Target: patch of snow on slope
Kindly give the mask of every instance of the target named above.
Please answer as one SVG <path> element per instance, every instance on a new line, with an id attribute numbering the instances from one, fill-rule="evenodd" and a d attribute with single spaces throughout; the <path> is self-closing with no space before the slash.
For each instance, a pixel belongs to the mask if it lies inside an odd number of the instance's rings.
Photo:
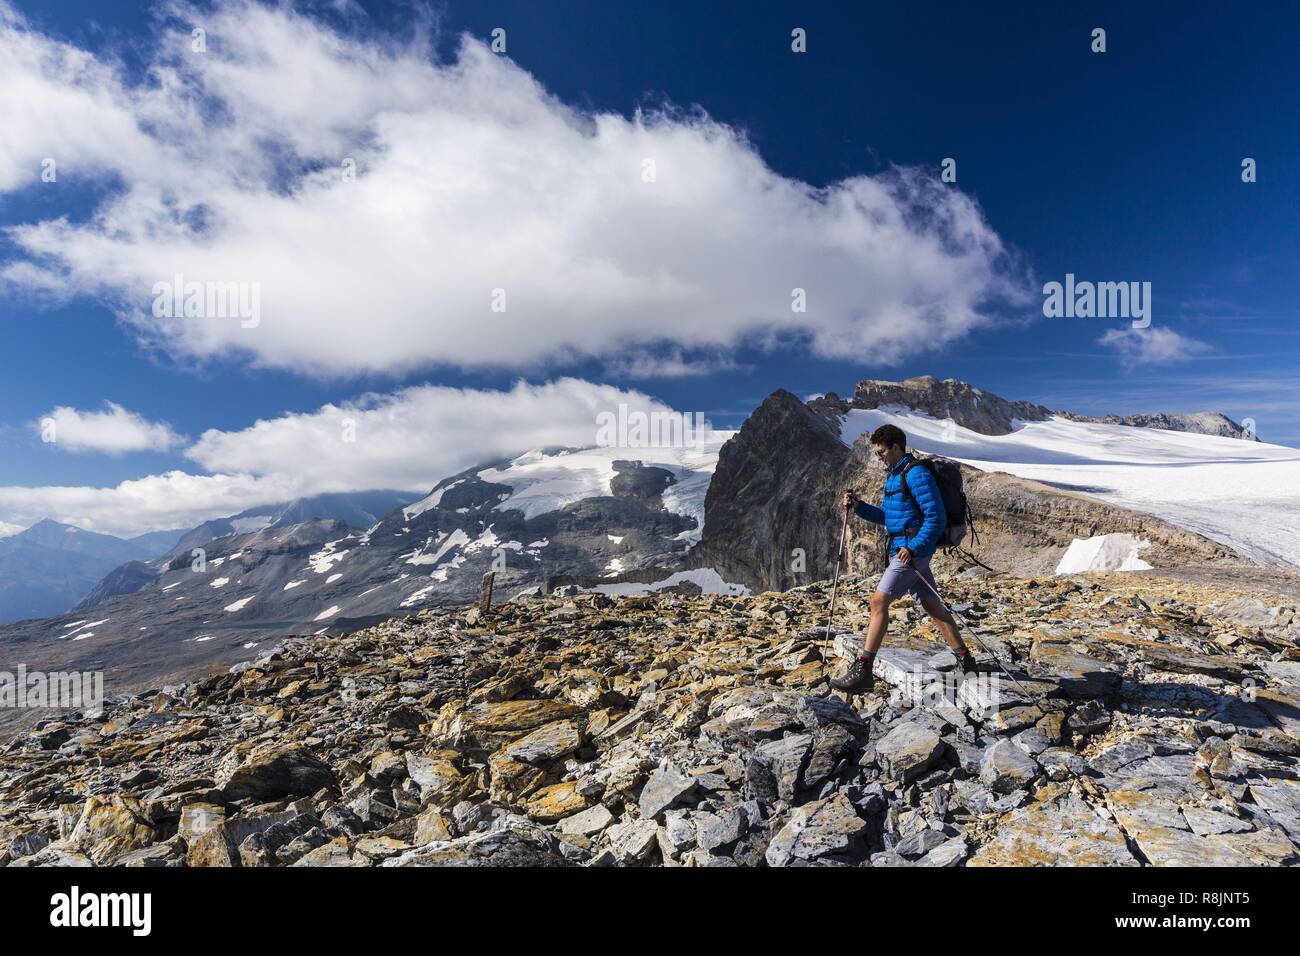
<path id="1" fill-rule="evenodd" d="M 406 607 L 422 601 L 432 592 L 436 589 L 436 585 L 430 585 L 414 592 L 401 602 L 399 606 Z"/>
<path id="2" fill-rule="evenodd" d="M 224 607 L 225 612 L 230 613 L 236 612 L 241 610 L 252 600 L 254 596 L 250 596 L 236 601 L 231 604 Z"/>
<path id="3" fill-rule="evenodd" d="M 1056 568 L 1055 574 L 1061 575 L 1092 571 L 1127 571 L 1150 570 L 1151 566 L 1139 557 L 1139 551 L 1150 547 L 1150 542 L 1125 533 L 1113 533 L 1082 539 L 1074 539 Z"/>
<path id="4" fill-rule="evenodd" d="M 319 614 L 313 619 L 316 621 L 320 621 L 333 616 L 339 612 L 341 608 L 337 605 L 333 605 Z"/>
<path id="5" fill-rule="evenodd" d="M 285 584 L 282 590 L 286 591 L 299 586 L 306 582 L 303 580 L 298 580 L 296 581 L 292 581 Z"/>
<path id="6" fill-rule="evenodd" d="M 350 553 L 346 550 L 340 551 L 335 550 L 338 544 L 347 538 L 343 538 L 326 543 L 322 549 L 310 555 L 308 559 L 312 571 L 318 574 L 322 574 L 329 570 L 331 565 L 343 559 L 345 555 Z"/>
<path id="7" fill-rule="evenodd" d="M 445 492 L 463 483 L 464 479 L 458 479 L 453 482 L 432 492 L 426 497 L 402 508 L 404 519 L 409 520 L 438 505 Z"/>
<path id="8" fill-rule="evenodd" d="M 462 529 L 457 529 L 442 540 L 438 550 L 432 555 L 422 553 L 422 549 L 418 549 L 412 553 L 405 563 L 420 565 L 436 565 L 447 552 L 456 547 L 467 544 L 470 540 L 467 534 Z M 426 541 L 426 548 L 430 542 Z"/>
<path id="9" fill-rule="evenodd" d="M 698 585 L 705 594 L 715 594 L 735 596 L 749 594 L 749 589 L 743 585 L 726 582 L 714 568 L 703 568 L 674 573 L 663 580 L 646 584 L 629 582 L 596 586 L 582 590 L 599 592 L 611 596 L 636 596 L 650 594 L 686 582 L 692 582 Z"/>
<path id="10" fill-rule="evenodd" d="M 209 586 L 215 588 L 221 587 L 228 583 L 230 579 L 227 577 L 220 577 L 210 582 Z"/>
<path id="11" fill-rule="evenodd" d="M 846 416 L 842 438 L 855 430 L 860 435 L 888 422 L 906 431 L 910 445 L 924 453 L 942 455 L 986 471 L 1000 471 L 1081 493 L 1162 519 L 1226 545 L 1259 563 L 1300 565 L 1300 449 L 1218 436 L 1131 426 L 1077 422 L 1057 417 L 1041 422 L 1014 422 L 1014 432 L 991 437 L 910 410 L 854 410 Z"/>

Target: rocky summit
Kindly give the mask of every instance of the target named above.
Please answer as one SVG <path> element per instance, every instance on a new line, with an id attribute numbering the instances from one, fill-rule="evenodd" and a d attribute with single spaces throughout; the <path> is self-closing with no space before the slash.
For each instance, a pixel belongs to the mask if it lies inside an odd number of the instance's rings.
<path id="1" fill-rule="evenodd" d="M 829 690 L 827 676 L 860 646 L 871 584 L 857 578 L 840 584 L 838 627 L 826 631 L 827 583 L 742 597 L 671 594 L 618 598 L 566 589 L 485 609 L 431 609 L 344 635 L 295 638 L 213 677 L 108 701 L 102 713 L 46 720 L 0 752 L 0 861 L 8 865 L 223 866 L 627 865 L 750 866 L 1294 865 L 1300 856 L 1300 613 L 1294 605 L 1174 580 L 1095 575 L 1049 579 L 961 578 L 944 582 L 951 604 L 980 638 L 981 673 L 961 677 L 931 624 L 908 599 L 898 603 L 873 692 L 845 697 Z"/>

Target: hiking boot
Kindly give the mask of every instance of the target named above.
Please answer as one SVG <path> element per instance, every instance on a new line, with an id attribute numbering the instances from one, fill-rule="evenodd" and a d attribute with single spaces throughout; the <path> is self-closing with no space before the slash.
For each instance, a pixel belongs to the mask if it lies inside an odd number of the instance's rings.
<path id="1" fill-rule="evenodd" d="M 829 683 L 833 689 L 849 692 L 862 693 L 872 690 L 874 683 L 874 676 L 873 671 L 874 657 L 860 657 L 856 658 L 844 674 L 838 678 L 832 678 Z"/>
<path id="2" fill-rule="evenodd" d="M 957 666 L 958 671 L 963 674 L 970 674 L 978 672 L 978 665 L 973 655 L 968 649 L 964 650 L 956 654 Z"/>

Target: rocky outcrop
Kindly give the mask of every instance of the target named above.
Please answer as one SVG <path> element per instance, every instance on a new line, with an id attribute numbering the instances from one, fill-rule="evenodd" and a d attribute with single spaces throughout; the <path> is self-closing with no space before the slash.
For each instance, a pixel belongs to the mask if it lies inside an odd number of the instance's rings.
<path id="1" fill-rule="evenodd" d="M 1011 433 L 1013 420 L 1042 421 L 1055 414 L 1043 405 L 1021 401 L 1008 401 L 956 379 L 939 380 L 931 376 L 919 376 L 898 382 L 867 380 L 858 383 L 849 404 L 853 408 L 868 409 L 891 405 L 906 407 L 938 419 L 950 419 L 961 426 L 982 434 L 999 435 Z"/>
<path id="2" fill-rule="evenodd" d="M 821 413 L 829 415 L 841 414 L 851 408 L 866 409 L 901 406 L 941 420 L 951 420 L 960 426 L 985 435 L 1004 435 L 1013 431 L 1013 421 L 1035 422 L 1058 416 L 1075 421 L 1112 424 L 1180 431 L 1258 441 L 1256 434 L 1218 412 L 1113 414 L 1097 417 L 1050 409 L 1040 404 L 1024 401 L 1010 401 L 956 379 L 940 380 L 932 376 L 918 376 L 900 381 L 865 380 L 858 383 L 851 398 L 846 401 L 831 393 L 808 403 Z"/>
<path id="3" fill-rule="evenodd" d="M 703 537 L 688 559 L 694 567 L 714 567 L 725 579 L 761 589 L 781 590 L 829 575 L 840 528 L 836 522 L 835 503 L 854 455 L 839 439 L 838 426 L 785 390 L 777 390 L 758 407 L 735 436 L 724 444 L 706 496 Z"/>
<path id="4" fill-rule="evenodd" d="M 859 648 L 871 587 L 848 581 L 841 586 L 836 631 L 826 632 L 827 582 L 759 596 L 686 598 L 672 594 L 613 599 L 598 594 L 521 600 L 481 614 L 441 608 L 346 635 L 294 639 L 252 661 L 201 681 L 112 701 L 100 716 L 62 715 L 0 750 L 0 866 L 715 866 L 1290 865 L 1300 861 L 1300 655 L 1297 608 L 1211 587 L 1115 575 L 1082 579 L 940 579 L 941 588 L 977 637 L 982 672 L 959 678 L 930 621 L 908 600 L 896 605 L 891 636 L 877 660 L 878 689 L 847 697 L 830 692 L 827 676 Z"/>
<path id="5" fill-rule="evenodd" d="M 1106 415 L 1100 422 L 1175 431 L 1180 431 L 1249 440 L 1260 441 L 1253 430 L 1249 432 L 1240 424 L 1218 412 L 1199 412 L 1186 414 L 1153 413 L 1122 416 Z"/>

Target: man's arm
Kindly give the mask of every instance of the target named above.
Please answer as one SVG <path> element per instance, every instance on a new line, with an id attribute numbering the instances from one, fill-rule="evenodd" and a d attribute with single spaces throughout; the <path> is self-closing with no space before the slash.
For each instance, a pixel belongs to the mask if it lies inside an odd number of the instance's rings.
<path id="1" fill-rule="evenodd" d="M 855 503 L 855 512 L 861 518 L 870 522 L 881 525 L 885 524 L 885 518 L 884 513 L 880 508 L 860 500 Z"/>
<path id="2" fill-rule="evenodd" d="M 947 523 L 946 512 L 936 480 L 928 468 L 917 466 L 909 469 L 904 477 L 923 516 L 922 524 L 918 531 L 908 539 L 905 546 L 912 552 L 929 550 L 936 546 Z"/>

